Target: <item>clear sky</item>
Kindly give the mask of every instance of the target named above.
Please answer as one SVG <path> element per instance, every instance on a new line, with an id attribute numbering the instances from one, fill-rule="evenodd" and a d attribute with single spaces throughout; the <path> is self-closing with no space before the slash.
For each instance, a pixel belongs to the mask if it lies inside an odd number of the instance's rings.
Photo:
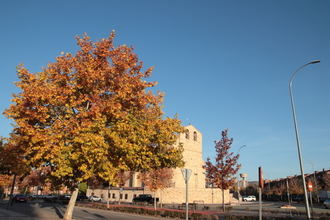
<path id="1" fill-rule="evenodd" d="M 10 105 L 11 94 L 18 92 L 13 82 L 17 80 L 15 67 L 22 62 L 32 73 L 39 71 L 63 52 L 74 52 L 78 49 L 74 37 L 85 32 L 95 41 L 108 36 L 112 30 L 116 30 L 116 44 L 132 45 L 146 67 L 155 66 L 151 79 L 159 82 L 156 89 L 165 92 L 164 112 L 169 116 L 174 116 L 177 112 L 185 125 L 192 124 L 202 132 L 203 136 L 204 159 L 214 156 L 214 140 L 219 139 L 221 130 L 228 127 L 230 136 L 234 138 L 233 151 L 237 152 L 242 145 L 240 162 L 242 166 L 241 172 L 248 173 L 250 180 L 256 180 L 258 165 L 264 168 L 264 177 L 273 179 L 300 173 L 288 88 L 288 83 L 292 72 L 305 63 L 315 59 L 320 59 L 321 63 L 308 66 L 298 74 L 293 87 L 296 104 L 297 115 L 301 136 L 301 143 L 306 173 L 330 167 L 330 1 L 323 0 L 232 1 L 210 0 L 168 0 L 76 1 L 27 1 L 5 0 L 0 2 L 0 108 L 1 112 Z M 0 119 L 0 135 L 7 136 L 11 130 L 10 121 L 1 114 Z"/>

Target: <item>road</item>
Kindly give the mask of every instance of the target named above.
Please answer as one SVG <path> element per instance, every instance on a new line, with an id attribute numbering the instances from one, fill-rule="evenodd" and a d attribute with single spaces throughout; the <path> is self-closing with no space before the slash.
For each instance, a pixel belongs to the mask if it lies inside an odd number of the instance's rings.
<path id="1" fill-rule="evenodd" d="M 62 219 L 66 208 L 65 206 L 56 204 L 40 202 L 28 202 L 26 203 L 15 203 L 7 209 L 7 205 L 3 203 L 0 204 L 0 220 L 57 220 Z M 143 216 L 131 214 L 115 212 L 103 210 L 86 208 L 79 207 L 75 207 L 74 210 L 73 219 L 78 220 L 164 220 L 164 218 L 159 217 L 155 217 Z"/>
<path id="2" fill-rule="evenodd" d="M 57 220 L 62 219 L 66 208 L 66 206 L 52 203 L 30 201 L 26 203 L 15 203 L 7 209 L 7 204 L 0 200 L 0 220 Z M 98 209 L 94 209 L 81 207 L 75 207 L 73 217 L 76 220 L 163 220 L 167 218 L 144 216 L 134 214 L 122 213 Z M 225 215 L 241 215 L 248 216 L 253 215 L 258 216 L 258 202 L 253 202 L 249 203 L 245 202 L 237 206 L 232 206 L 229 212 L 225 213 Z M 263 211 L 265 216 L 290 216 L 290 211 L 279 208 L 286 203 L 274 202 L 263 202 Z M 314 212 L 319 214 L 324 213 L 330 216 L 330 209 L 318 208 L 314 208 Z M 218 205 L 209 205 L 209 211 L 218 211 L 222 208 Z M 295 204 L 297 210 L 304 211 L 304 206 L 301 204 Z"/>

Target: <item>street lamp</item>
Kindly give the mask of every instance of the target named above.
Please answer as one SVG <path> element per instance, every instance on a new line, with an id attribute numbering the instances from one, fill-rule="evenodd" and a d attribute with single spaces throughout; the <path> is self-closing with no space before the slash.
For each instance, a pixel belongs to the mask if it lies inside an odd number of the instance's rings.
<path id="1" fill-rule="evenodd" d="M 238 153 L 239 153 L 242 148 L 247 147 L 246 145 L 243 145 L 239 148 Z"/>
<path id="2" fill-rule="evenodd" d="M 319 202 L 318 187 L 316 176 L 316 171 L 314 167 L 314 163 L 310 161 L 309 162 L 312 166 L 312 170 L 314 179 L 315 191 L 317 199 L 318 204 Z"/>
<path id="3" fill-rule="evenodd" d="M 291 105 L 293 114 L 294 123 L 296 138 L 297 145 L 298 155 L 303 183 L 305 198 L 305 206 L 307 214 L 308 219 L 311 219 L 311 215 L 310 213 L 308 199 L 306 185 L 304 173 L 303 164 L 300 147 L 300 142 L 298 128 L 297 123 L 295 110 L 294 101 L 292 93 L 292 83 L 297 73 L 302 69 L 307 66 L 311 64 L 315 64 L 320 62 L 319 60 L 315 60 L 305 64 L 300 67 L 294 72 L 293 73 L 289 82 L 289 89 L 291 101 Z"/>
<path id="4" fill-rule="evenodd" d="M 237 173 L 237 189 L 238 193 L 237 191 L 238 200 L 238 204 L 240 204 L 240 193 L 239 180 L 239 176 Z M 238 150 L 237 154 L 239 154 L 239 153 L 242 148 L 247 147 L 246 145 L 242 145 Z"/>

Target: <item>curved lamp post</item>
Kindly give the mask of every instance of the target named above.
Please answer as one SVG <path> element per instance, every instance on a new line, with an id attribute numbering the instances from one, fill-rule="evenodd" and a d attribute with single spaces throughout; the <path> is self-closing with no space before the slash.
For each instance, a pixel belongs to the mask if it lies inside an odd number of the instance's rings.
<path id="1" fill-rule="evenodd" d="M 304 173 L 303 164 L 300 147 L 300 141 L 297 123 L 295 110 L 294 101 L 292 93 L 292 83 L 297 73 L 302 69 L 307 66 L 311 64 L 315 64 L 320 62 L 319 60 L 315 60 L 307 63 L 298 68 L 292 75 L 289 84 L 289 89 L 291 101 L 291 105 L 293 114 L 294 123 L 296 138 L 297 145 L 298 155 L 303 183 L 305 199 L 305 206 L 308 220 L 309 219 L 311 219 L 311 217 L 308 200 L 306 185 Z"/>
<path id="2" fill-rule="evenodd" d="M 239 175 L 237 175 L 237 184 L 238 198 L 238 204 L 240 204 L 240 196 L 239 187 L 240 189 L 239 184 Z M 240 150 L 245 147 L 248 147 L 246 145 L 242 145 L 237 152 L 238 155 L 240 151 Z"/>
<path id="3" fill-rule="evenodd" d="M 247 147 L 247 145 L 243 145 L 239 148 L 238 153 L 239 153 L 242 148 Z"/>

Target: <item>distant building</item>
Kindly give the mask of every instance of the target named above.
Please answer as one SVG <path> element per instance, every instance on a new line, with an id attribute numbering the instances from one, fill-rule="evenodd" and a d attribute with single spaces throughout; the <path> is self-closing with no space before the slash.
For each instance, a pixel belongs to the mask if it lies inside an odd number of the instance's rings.
<path id="1" fill-rule="evenodd" d="M 265 180 L 264 191 L 265 195 L 286 195 L 288 191 L 291 194 L 296 195 L 300 195 L 304 194 L 302 184 L 302 179 L 301 175 L 297 175 L 293 176 L 290 176 L 283 178 L 272 180 Z M 316 171 L 313 173 L 305 174 L 306 183 L 311 182 L 313 186 L 313 192 L 317 194 L 320 200 L 327 199 L 330 194 L 330 170 L 323 169 L 322 171 Z"/>
<path id="2" fill-rule="evenodd" d="M 185 168 L 193 170 L 188 184 L 189 192 L 189 203 L 194 203 L 192 202 L 209 204 L 214 203 L 221 203 L 222 201 L 221 190 L 217 188 L 207 188 L 206 186 L 204 170 L 203 168 L 204 162 L 202 158 L 202 135 L 194 126 L 190 125 L 185 127 L 185 133 L 180 134 L 175 145 L 176 147 L 180 143 L 182 143 L 184 148 L 183 157 L 185 164 Z M 115 187 L 111 187 L 110 192 L 110 201 L 114 201 L 131 202 L 133 198 L 140 194 L 152 194 L 149 189 L 145 187 L 138 177 L 138 173 L 134 173 L 131 179 L 127 181 L 123 188 Z M 162 203 L 181 203 L 185 202 L 185 183 L 180 168 L 178 168 L 173 170 L 174 175 L 172 179 L 172 183 L 170 187 L 156 193 L 156 195 Z M 99 188 L 93 189 L 89 188 L 87 191 L 87 196 L 92 195 L 100 196 L 103 200 L 107 200 L 108 196 L 108 188 Z M 225 202 L 228 203 L 230 199 L 229 191 L 225 189 Z"/>

